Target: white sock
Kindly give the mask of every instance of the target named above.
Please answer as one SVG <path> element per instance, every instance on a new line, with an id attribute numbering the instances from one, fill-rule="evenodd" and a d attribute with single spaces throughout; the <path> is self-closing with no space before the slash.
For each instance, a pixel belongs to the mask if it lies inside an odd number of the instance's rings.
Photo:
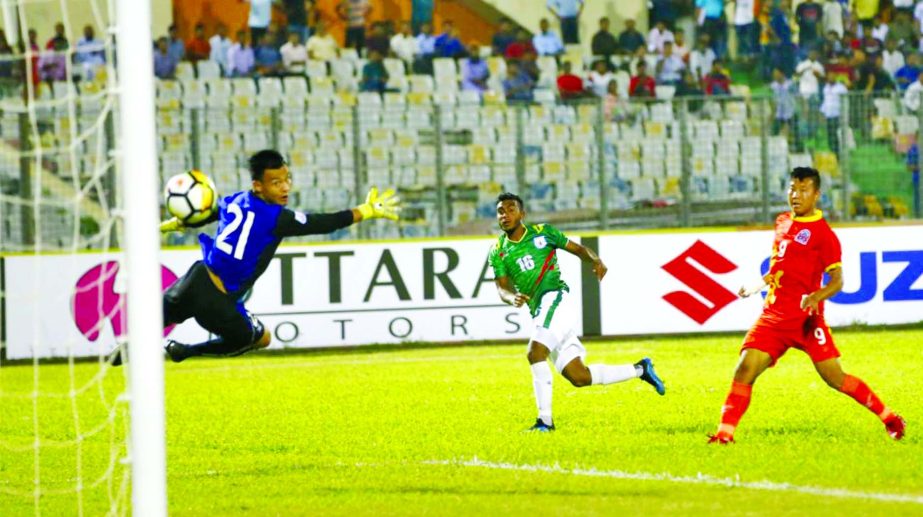
<path id="1" fill-rule="evenodd" d="M 593 385 L 605 385 L 622 382 L 639 377 L 641 374 L 633 364 L 619 365 L 594 364 L 587 367 L 590 371 Z"/>
<path id="2" fill-rule="evenodd" d="M 533 378 L 533 385 L 538 411 L 538 417 L 547 425 L 552 425 L 552 373 L 547 361 L 543 361 L 531 365 L 531 369 Z"/>

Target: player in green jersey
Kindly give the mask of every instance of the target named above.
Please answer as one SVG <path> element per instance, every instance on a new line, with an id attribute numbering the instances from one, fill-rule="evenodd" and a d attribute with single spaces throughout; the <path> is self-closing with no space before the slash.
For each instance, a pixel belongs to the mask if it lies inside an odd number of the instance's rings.
<path id="1" fill-rule="evenodd" d="M 556 256 L 557 249 L 562 249 L 592 264 L 597 277 L 601 282 L 608 269 L 594 251 L 567 239 L 563 233 L 548 224 L 524 225 L 525 213 L 522 200 L 514 194 L 504 193 L 497 198 L 497 218 L 502 232 L 490 253 L 489 260 L 494 272 L 496 285 L 501 299 L 506 303 L 518 307 L 528 305 L 534 325 L 527 356 L 531 367 L 534 391 L 538 408 L 538 418 L 530 430 L 539 431 L 551 431 L 555 429 L 552 418 L 552 375 L 547 359 L 551 359 L 558 371 L 576 387 L 611 384 L 639 378 L 653 386 L 660 395 L 665 393 L 664 384 L 655 372 L 652 361 L 647 357 L 634 364 L 617 365 L 585 364 L 586 350 L 578 338 L 575 326 L 577 319 L 576 308 L 568 300 L 568 285 L 562 280 Z"/>

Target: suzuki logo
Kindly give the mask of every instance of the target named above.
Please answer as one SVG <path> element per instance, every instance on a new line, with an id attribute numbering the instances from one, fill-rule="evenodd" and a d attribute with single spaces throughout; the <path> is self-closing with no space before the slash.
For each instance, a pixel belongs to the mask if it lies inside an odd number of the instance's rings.
<path id="1" fill-rule="evenodd" d="M 75 286 L 72 302 L 72 312 L 75 324 L 82 334 L 91 342 L 96 341 L 107 320 L 111 324 L 113 333 L 117 338 L 123 336 L 127 330 L 126 300 L 121 293 L 116 291 L 116 281 L 120 267 L 117 261 L 108 261 L 94 267 L 82 275 Z M 170 269 L 161 266 L 162 287 L 164 290 L 176 281 L 177 277 Z M 164 337 L 172 330 L 173 325 L 164 329 Z M 159 303 L 156 310 L 161 310 Z"/>
<path id="2" fill-rule="evenodd" d="M 708 302 L 708 305 L 687 292 L 675 291 L 664 295 L 663 299 L 701 325 L 718 312 L 736 299 L 736 295 L 708 276 L 692 263 L 694 261 L 712 273 L 719 274 L 729 273 L 738 267 L 713 249 L 698 239 L 693 245 L 680 255 L 662 266 L 664 270 L 686 285 L 701 298 Z"/>

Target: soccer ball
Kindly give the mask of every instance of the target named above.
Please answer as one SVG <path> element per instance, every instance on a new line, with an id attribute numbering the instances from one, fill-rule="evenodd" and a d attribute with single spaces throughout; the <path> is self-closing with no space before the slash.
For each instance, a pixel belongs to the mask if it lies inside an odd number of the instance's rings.
<path id="1" fill-rule="evenodd" d="M 167 181 L 164 192 L 165 205 L 169 213 L 179 219 L 186 225 L 193 225 L 204 222 L 217 210 L 217 190 L 211 179 L 199 170 L 190 170 L 174 176 Z"/>

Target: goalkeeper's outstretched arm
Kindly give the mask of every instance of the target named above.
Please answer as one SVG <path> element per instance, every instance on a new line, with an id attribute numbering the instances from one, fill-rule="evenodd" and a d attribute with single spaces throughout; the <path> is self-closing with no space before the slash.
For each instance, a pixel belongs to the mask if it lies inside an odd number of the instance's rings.
<path id="1" fill-rule="evenodd" d="M 186 224 L 176 217 L 173 217 L 161 223 L 159 228 L 162 233 L 175 232 L 181 232 L 187 228 L 200 228 L 218 220 L 219 215 L 216 209 L 206 220 L 193 224 Z"/>
<path id="2" fill-rule="evenodd" d="M 275 234 L 280 237 L 308 235 L 329 233 L 364 220 L 382 218 L 397 220 L 400 209 L 399 200 L 391 189 L 379 194 L 377 188 L 372 188 L 363 204 L 355 208 L 334 213 L 306 214 L 285 209 L 280 216 L 275 229 Z"/>

